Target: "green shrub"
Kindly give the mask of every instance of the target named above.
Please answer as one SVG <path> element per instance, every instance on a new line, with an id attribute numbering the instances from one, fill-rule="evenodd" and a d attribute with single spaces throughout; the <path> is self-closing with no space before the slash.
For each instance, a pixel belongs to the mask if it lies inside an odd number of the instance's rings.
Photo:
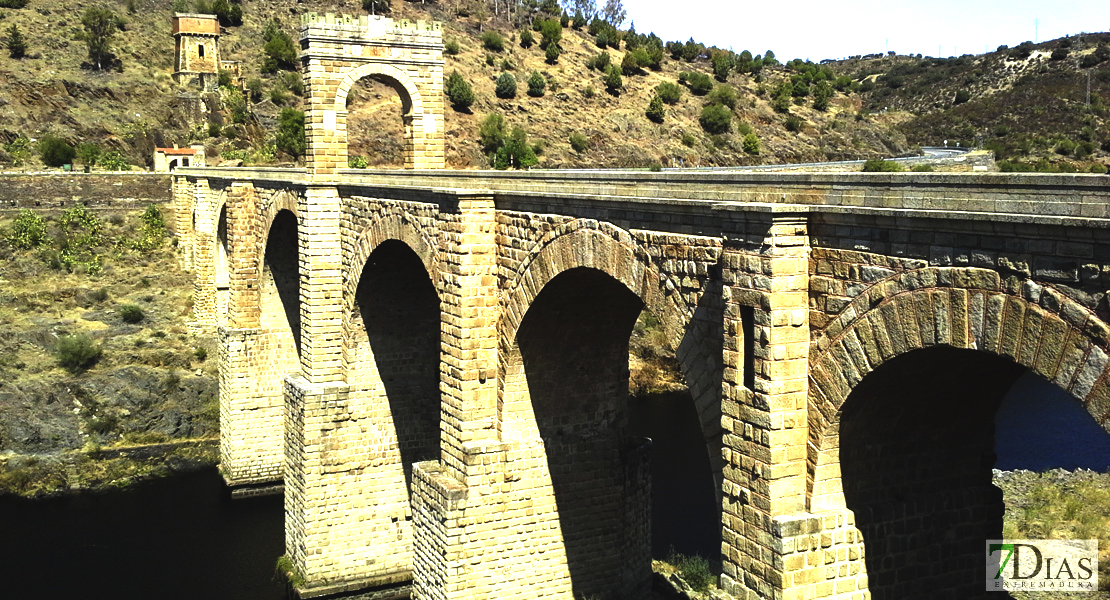
<path id="1" fill-rule="evenodd" d="M 303 96 L 304 89 L 303 86 L 303 80 L 300 73 L 292 71 L 283 73 L 282 78 L 282 82 L 290 92 L 298 96 Z"/>
<path id="2" fill-rule="evenodd" d="M 452 56 L 458 55 L 461 51 L 461 49 L 458 41 L 454 39 L 449 39 L 445 44 L 445 53 Z"/>
<path id="3" fill-rule="evenodd" d="M 22 209 L 10 228 L 7 237 L 9 244 L 16 249 L 32 249 L 41 246 L 47 239 L 46 221 L 40 216 L 29 209 Z"/>
<path id="4" fill-rule="evenodd" d="M 531 47 L 535 43 L 535 39 L 530 29 L 525 29 L 521 31 L 520 39 L 520 43 L 521 47 L 526 49 Z"/>
<path id="5" fill-rule="evenodd" d="M 1076 143 L 1069 139 L 1062 139 L 1055 145 L 1054 151 L 1058 154 L 1066 156 L 1072 154 L 1076 148 Z"/>
<path id="6" fill-rule="evenodd" d="M 290 35 L 276 26 L 267 29 L 263 36 L 269 35 L 263 49 L 265 54 L 262 67 L 262 71 L 266 73 L 274 73 L 280 70 L 292 70 L 296 69 L 297 52 L 292 39 Z"/>
<path id="7" fill-rule="evenodd" d="M 515 65 L 510 58 L 504 58 L 501 62 L 500 67 L 502 71 L 508 71 L 515 70 Z"/>
<path id="8" fill-rule="evenodd" d="M 24 8 L 27 4 L 29 0 L 0 0 L 0 8 L 19 9 Z"/>
<path id="9" fill-rule="evenodd" d="M 59 365 L 72 373 L 77 374 L 90 368 L 102 357 L 102 348 L 86 335 L 79 334 L 77 335 L 65 336 L 58 338 L 56 349 L 56 357 Z"/>
<path id="10" fill-rule="evenodd" d="M 206 348 L 202 347 L 197 347 L 193 353 L 196 360 L 202 362 L 206 360 L 208 356 L 208 352 Z"/>
<path id="11" fill-rule="evenodd" d="M 98 145 L 91 143 L 81 143 L 76 150 L 76 157 L 85 165 L 91 166 L 96 164 L 97 160 L 101 153 L 101 149 Z"/>
<path id="12" fill-rule="evenodd" d="M 696 143 L 696 137 L 692 134 L 688 132 L 684 132 L 681 139 L 682 144 L 687 147 L 693 147 Z"/>
<path id="13" fill-rule="evenodd" d="M 515 97 L 517 87 L 515 77 L 509 73 L 502 73 L 496 82 L 495 93 L 498 98 L 507 99 L 511 99 Z"/>
<path id="14" fill-rule="evenodd" d="M 140 306 L 132 304 L 125 304 L 118 309 L 122 320 L 126 323 L 134 324 L 142 322 L 145 317 L 145 315 Z"/>
<path id="15" fill-rule="evenodd" d="M 569 136 L 569 142 L 573 150 L 578 153 L 582 153 L 589 148 L 589 139 L 581 133 L 575 132 Z"/>
<path id="16" fill-rule="evenodd" d="M 971 97 L 970 91 L 962 89 L 956 93 L 953 103 L 955 105 L 963 104 L 969 101 Z"/>
<path id="17" fill-rule="evenodd" d="M 754 132 L 750 132 L 745 135 L 742 143 L 742 147 L 745 153 L 753 155 L 760 155 L 760 141 Z"/>
<path id="18" fill-rule="evenodd" d="M 367 159 L 363 156 L 357 155 L 349 157 L 348 162 L 348 167 L 354 169 L 363 169 L 367 168 L 368 164 Z"/>
<path id="19" fill-rule="evenodd" d="M 663 82 L 658 85 L 655 90 L 657 95 L 664 103 L 672 105 L 676 104 L 680 101 L 682 88 L 677 84 L 669 82 Z"/>
<path id="20" fill-rule="evenodd" d="M 130 165 L 126 158 L 118 151 L 111 151 L 100 155 L 97 161 L 97 165 L 109 171 L 126 171 L 130 169 Z"/>
<path id="21" fill-rule="evenodd" d="M 801 131 L 804 126 L 804 122 L 802 118 L 796 115 L 789 115 L 784 122 L 785 127 L 788 131 L 796 133 Z"/>
<path id="22" fill-rule="evenodd" d="M 686 556 L 675 552 L 672 547 L 667 559 L 676 569 L 679 575 L 696 593 L 707 593 L 715 578 L 710 569 L 708 561 L 700 556 Z"/>
<path id="23" fill-rule="evenodd" d="M 257 102 L 262 99 L 263 91 L 263 81 L 259 78 L 251 78 L 246 81 L 246 87 L 250 101 Z"/>
<path id="24" fill-rule="evenodd" d="M 273 104 L 277 106 L 281 106 L 286 104 L 290 98 L 289 94 L 280 88 L 273 88 L 270 92 L 270 99 Z M 241 120 L 236 122 L 242 122 Z"/>
<path id="25" fill-rule="evenodd" d="M 646 114 L 648 119 L 657 123 L 662 123 L 665 117 L 665 113 L 664 104 L 660 96 L 655 95 L 650 102 Z"/>
<path id="26" fill-rule="evenodd" d="M 595 69 L 602 72 L 606 72 L 611 62 L 611 56 L 606 52 L 601 52 L 601 53 L 587 60 L 587 66 L 592 69 Z"/>
<path id="27" fill-rule="evenodd" d="M 700 96 L 704 96 L 710 92 L 714 86 L 712 79 L 707 75 L 697 72 L 689 72 L 681 74 L 693 94 Z"/>
<path id="28" fill-rule="evenodd" d="M 729 74 L 736 65 L 731 52 L 723 51 L 719 51 L 713 53 L 710 59 L 715 78 L 721 82 L 725 82 Z"/>
<path id="29" fill-rule="evenodd" d="M 1095 173 L 1104 174 L 1108 172 L 1107 166 L 1100 163 L 1095 163 L 1090 166 L 1089 171 L 1091 173 Z"/>
<path id="30" fill-rule="evenodd" d="M 608 67 L 604 82 L 609 93 L 614 95 L 618 95 L 624 87 L 620 69 L 615 65 L 610 64 Z"/>
<path id="31" fill-rule="evenodd" d="M 699 118 L 699 123 L 705 131 L 711 134 L 723 134 L 728 132 L 731 127 L 731 119 L 732 113 L 728 108 L 719 104 L 711 104 L 704 107 Z"/>
<path id="32" fill-rule="evenodd" d="M 528 95 L 534 97 L 541 97 L 544 95 L 546 86 L 546 81 L 542 74 L 536 71 L 533 71 L 528 80 Z"/>
<path id="33" fill-rule="evenodd" d="M 865 163 L 862 169 L 863 172 L 899 172 L 903 171 L 902 165 L 894 161 L 879 159 L 868 159 Z"/>
<path id="34" fill-rule="evenodd" d="M 503 144 L 505 135 L 503 117 L 497 113 L 491 113 L 484 118 L 480 125 L 479 134 L 479 142 L 481 146 L 486 153 L 493 153 Z"/>
<path id="35" fill-rule="evenodd" d="M 295 159 L 305 154 L 306 146 L 304 123 L 304 112 L 291 108 L 284 108 L 281 113 L 278 131 L 275 140 L 276 147 Z"/>
<path id="36" fill-rule="evenodd" d="M 27 47 L 26 39 L 16 24 L 12 24 L 5 32 L 7 37 L 5 44 L 9 52 L 10 59 L 20 59 L 24 57 L 26 53 Z M 20 0 L 25 2 L 27 0 Z"/>
<path id="37" fill-rule="evenodd" d="M 488 30 L 482 33 L 481 38 L 480 38 L 484 48 L 494 52 L 500 52 L 504 50 L 505 38 L 499 33 L 492 30 Z"/>
<path id="38" fill-rule="evenodd" d="M 706 100 L 707 104 L 719 104 L 725 106 L 730 109 L 734 109 L 737 101 L 737 96 L 734 88 L 726 84 L 720 84 L 714 88 L 712 92 L 707 95 Z"/>
<path id="39" fill-rule="evenodd" d="M 919 165 L 914 165 L 911 169 L 912 172 L 933 172 L 935 168 L 931 165 L 927 164 L 917 164 Z"/>
<path id="40" fill-rule="evenodd" d="M 497 169 L 518 168 L 516 169 L 527 168 L 538 164 L 538 160 L 533 149 L 527 142 L 527 135 L 524 129 L 517 127 L 507 136 L 503 138 L 503 142 L 494 155 L 493 160 L 493 166 Z"/>
<path id="41" fill-rule="evenodd" d="M 51 167 L 60 167 L 63 165 L 71 163 L 76 154 L 75 148 L 66 141 L 52 135 L 46 135 L 39 140 L 39 150 L 43 163 Z"/>
<path id="42" fill-rule="evenodd" d="M 545 53 L 545 62 L 548 64 L 556 64 L 561 53 L 557 44 L 551 44 L 546 48 Z"/>
<path id="43" fill-rule="evenodd" d="M 540 46 L 546 50 L 552 45 L 556 45 L 561 41 L 562 35 L 562 26 L 560 20 L 554 19 L 546 19 L 541 22 L 539 31 L 541 35 L 541 39 Z"/>
<path id="44" fill-rule="evenodd" d="M 446 94 L 452 105 L 457 111 L 468 111 L 470 107 L 475 101 L 475 95 L 470 85 L 457 71 L 453 71 L 448 78 L 446 85 Z"/>

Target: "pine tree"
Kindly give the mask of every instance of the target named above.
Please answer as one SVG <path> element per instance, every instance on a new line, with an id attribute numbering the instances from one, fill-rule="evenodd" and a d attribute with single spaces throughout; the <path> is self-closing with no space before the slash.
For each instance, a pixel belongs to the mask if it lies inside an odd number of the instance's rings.
<path id="1" fill-rule="evenodd" d="M 537 71 L 533 71 L 528 80 L 528 87 L 529 85 L 528 95 L 534 97 L 542 97 L 544 94 L 546 86 L 546 79 Z"/>
<path id="2" fill-rule="evenodd" d="M 654 95 L 646 112 L 646 116 L 651 120 L 658 123 L 662 123 L 664 119 L 665 115 L 664 103 L 659 95 Z"/>
<path id="3" fill-rule="evenodd" d="M 446 93 L 453 107 L 459 111 L 467 111 L 475 100 L 474 92 L 469 84 L 457 71 L 453 71 L 448 78 L 446 85 Z"/>
<path id="4" fill-rule="evenodd" d="M 9 51 L 10 57 L 14 59 L 20 59 L 25 56 L 27 48 L 26 39 L 17 26 L 13 24 L 6 32 L 7 37 L 6 46 Z"/>
<path id="5" fill-rule="evenodd" d="M 620 67 L 610 64 L 607 70 L 607 74 L 604 81 L 607 89 L 611 94 L 618 95 L 623 88 L 623 81 L 621 75 Z"/>

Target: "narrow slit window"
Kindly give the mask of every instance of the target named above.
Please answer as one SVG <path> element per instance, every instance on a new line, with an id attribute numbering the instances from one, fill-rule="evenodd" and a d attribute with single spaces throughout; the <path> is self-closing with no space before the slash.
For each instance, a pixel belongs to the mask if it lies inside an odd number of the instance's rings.
<path id="1" fill-rule="evenodd" d="M 198 54 L 201 59 L 205 56 L 205 52 L 204 45 L 202 44 L 198 46 Z"/>
<path id="2" fill-rule="evenodd" d="M 740 306 L 740 312 L 743 340 L 742 348 L 743 352 L 743 385 L 749 389 L 754 391 L 755 368 L 754 367 L 755 332 L 754 325 L 754 307 L 748 306 Z"/>

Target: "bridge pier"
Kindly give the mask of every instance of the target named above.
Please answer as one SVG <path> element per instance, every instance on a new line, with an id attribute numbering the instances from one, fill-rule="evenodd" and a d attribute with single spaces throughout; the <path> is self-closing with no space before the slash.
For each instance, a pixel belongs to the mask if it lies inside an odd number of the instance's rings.
<path id="1" fill-rule="evenodd" d="M 214 214 L 212 193 L 207 179 L 199 179 L 195 187 L 195 200 L 196 208 L 192 240 L 192 260 L 195 271 L 193 298 L 193 327 L 202 331 L 213 332 L 218 324 L 215 255 L 216 229 L 218 215 Z"/>
<path id="2" fill-rule="evenodd" d="M 220 470 L 227 484 L 232 488 L 277 482 L 283 478 L 283 399 L 279 388 L 275 390 L 275 380 L 280 381 L 284 367 L 274 359 L 281 354 L 275 351 L 273 335 L 256 328 L 235 329 L 220 327 L 218 331 L 221 435 L 221 457 Z"/>

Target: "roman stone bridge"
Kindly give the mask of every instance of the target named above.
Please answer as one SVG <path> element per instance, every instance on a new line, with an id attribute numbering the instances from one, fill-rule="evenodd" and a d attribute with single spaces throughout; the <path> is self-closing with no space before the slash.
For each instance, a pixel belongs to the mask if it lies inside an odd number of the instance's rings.
<path id="1" fill-rule="evenodd" d="M 185 266 L 196 271 L 195 326 L 219 332 L 222 473 L 233 487 L 285 481 L 287 554 L 305 582 L 302 597 L 411 582 L 415 599 L 643 598 L 651 583 L 651 522 L 670 518 L 651 514 L 651 442 L 629 435 L 629 336 L 642 310 L 657 316 L 689 387 L 720 512 L 720 585 L 738 598 L 967 598 L 982 594 L 984 539 L 1001 537 L 1002 496 L 991 482 L 995 411 L 1016 377 L 1029 369 L 1071 393 L 1104 428 L 1110 423 L 1106 289 L 1110 286 L 1110 191 L 1103 177 L 1082 175 L 800 174 L 443 171 L 442 48 L 438 25 L 307 15 L 300 33 L 308 93 L 306 170 L 179 168 L 173 186 Z M 405 108 L 407 171 L 346 171 L 345 97 L 362 76 L 394 84 Z"/>
<path id="2" fill-rule="evenodd" d="M 991 484 L 994 412 L 1013 379 L 1028 369 L 1067 390 L 1104 426 L 1110 422 L 1105 291 L 1110 274 L 1110 191 L 1101 177 L 1044 175 L 631 173 L 395 171 L 341 171 L 328 183 L 291 170 L 191 169 L 174 179 L 180 215 L 193 214 L 197 226 L 185 235 L 198 281 L 194 298 L 197 325 L 219 330 L 222 467 L 232 485 L 285 480 L 288 552 L 313 589 L 374 585 L 414 578 L 418 598 L 636 597 L 650 582 L 649 448 L 628 436 L 628 339 L 641 310 L 657 315 L 678 357 L 697 410 L 721 508 L 721 584 L 739 597 L 911 597 L 950 588 L 962 599 L 980 591 L 983 539 L 1001 536 L 1001 496 Z"/>

